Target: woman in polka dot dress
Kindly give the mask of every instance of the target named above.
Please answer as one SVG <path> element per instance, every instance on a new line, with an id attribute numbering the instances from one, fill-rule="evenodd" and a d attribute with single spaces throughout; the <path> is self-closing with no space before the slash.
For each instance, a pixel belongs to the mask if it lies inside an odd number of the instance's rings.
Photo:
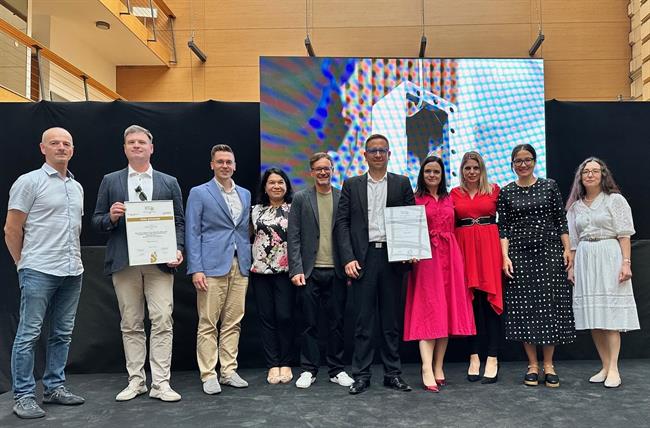
<path id="1" fill-rule="evenodd" d="M 525 385 L 534 386 L 538 384 L 539 372 L 537 345 L 542 345 L 546 387 L 558 387 L 560 383 L 553 365 L 553 353 L 556 345 L 574 342 L 575 332 L 572 304 L 572 290 L 566 272 L 572 265 L 568 228 L 561 196 L 557 185 L 554 180 L 537 178 L 534 174 L 536 155 L 534 148 L 528 144 L 521 144 L 514 148 L 511 155 L 512 167 L 518 177 L 516 181 L 504 186 L 498 200 L 499 229 L 503 256 L 503 269 L 507 279 L 505 290 L 505 335 L 508 340 L 522 341 L 529 361 L 528 370 L 524 380 Z"/>

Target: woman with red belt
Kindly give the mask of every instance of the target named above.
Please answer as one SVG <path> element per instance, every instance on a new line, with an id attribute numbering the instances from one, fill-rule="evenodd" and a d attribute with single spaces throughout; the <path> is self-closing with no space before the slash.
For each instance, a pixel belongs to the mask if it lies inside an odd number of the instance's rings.
<path id="1" fill-rule="evenodd" d="M 477 335 L 469 337 L 470 349 L 470 360 L 467 377 L 470 382 L 480 381 L 480 355 L 482 341 L 487 341 L 487 359 L 481 384 L 495 383 L 498 378 L 498 348 L 501 335 L 501 315 L 503 311 L 502 284 L 502 256 L 498 228 L 496 224 L 496 207 L 500 189 L 498 185 L 489 183 L 484 161 L 478 152 L 470 151 L 463 156 L 460 168 L 460 185 L 451 191 L 456 217 L 456 225 L 455 234 L 464 259 L 466 285 L 473 293 L 473 306 Z"/>

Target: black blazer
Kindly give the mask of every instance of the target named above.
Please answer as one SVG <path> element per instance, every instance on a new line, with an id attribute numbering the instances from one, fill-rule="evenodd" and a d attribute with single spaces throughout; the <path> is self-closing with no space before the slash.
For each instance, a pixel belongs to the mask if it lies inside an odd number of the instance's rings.
<path id="1" fill-rule="evenodd" d="M 316 190 L 313 186 L 296 193 L 293 198 L 289 215 L 288 230 L 288 238 L 289 276 L 291 277 L 303 273 L 307 279 L 313 270 L 319 245 L 320 235 L 319 217 Z M 334 226 L 341 192 L 333 187 L 332 192 L 333 202 L 332 225 L 332 247 L 335 270 L 340 279 L 345 277 L 338 255 L 338 250 L 334 233 Z"/>
<path id="2" fill-rule="evenodd" d="M 364 266 L 369 243 L 368 220 L 368 207 L 367 184 L 368 177 L 366 172 L 364 175 L 350 178 L 344 182 L 338 208 L 335 227 L 340 259 L 343 266 L 352 261 L 357 260 L 363 269 Z M 386 207 L 415 205 L 414 195 L 408 177 L 388 172 L 387 177 L 387 190 Z M 365 271 L 362 269 L 361 274 Z"/>
<path id="3" fill-rule="evenodd" d="M 98 191 L 96 206 L 92 219 L 92 226 L 99 232 L 109 233 L 105 258 L 104 274 L 110 275 L 123 269 L 128 266 L 128 252 L 124 217 L 120 218 L 115 226 L 111 223 L 109 214 L 111 205 L 116 202 L 123 202 L 128 200 L 128 167 L 121 170 L 106 174 L 103 178 Z M 183 251 L 184 247 L 184 215 L 181 191 L 176 178 L 153 169 L 153 192 L 151 200 L 173 200 L 176 232 L 177 249 Z M 176 271 L 165 264 L 157 264 L 160 269 L 167 272 Z"/>

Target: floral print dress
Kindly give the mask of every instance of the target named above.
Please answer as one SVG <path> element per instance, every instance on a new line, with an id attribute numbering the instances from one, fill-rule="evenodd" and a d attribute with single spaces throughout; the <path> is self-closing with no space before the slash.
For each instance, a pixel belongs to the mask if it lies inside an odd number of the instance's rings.
<path id="1" fill-rule="evenodd" d="M 270 205 L 265 205 L 257 204 L 252 207 L 251 219 L 254 232 L 254 242 L 252 248 L 252 261 L 251 272 L 262 274 L 275 274 L 284 272 L 288 272 L 287 237 L 288 219 L 290 208 L 290 204 L 284 203 L 277 208 Z"/>

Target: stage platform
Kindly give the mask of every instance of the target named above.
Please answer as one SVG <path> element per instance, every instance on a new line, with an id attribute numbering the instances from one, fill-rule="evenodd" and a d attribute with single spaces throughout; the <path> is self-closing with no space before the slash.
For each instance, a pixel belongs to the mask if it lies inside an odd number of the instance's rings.
<path id="1" fill-rule="evenodd" d="M 184 398 L 179 403 L 164 403 L 144 395 L 125 403 L 114 402 L 114 397 L 126 384 L 126 374 L 104 374 L 72 375 L 67 379 L 70 389 L 86 397 L 85 405 L 73 407 L 45 405 L 47 417 L 31 421 L 19 420 L 12 412 L 13 399 L 10 392 L 0 395 L 0 427 L 120 427 L 124 428 L 149 427 L 410 427 L 418 426 L 441 427 L 630 427 L 648 426 L 650 422 L 650 360 L 632 359 L 620 362 L 623 384 L 619 389 L 606 389 L 600 384 L 589 384 L 587 379 L 599 369 L 597 361 L 560 361 L 555 364 L 562 383 L 561 388 L 527 387 L 521 383 L 526 364 L 522 362 L 509 362 L 501 364 L 498 383 L 490 385 L 469 382 L 465 380 L 466 364 L 450 363 L 445 369 L 449 385 L 437 394 L 422 391 L 418 365 L 405 365 L 403 378 L 415 389 L 408 393 L 394 392 L 382 386 L 381 366 L 374 366 L 371 388 L 361 395 L 350 396 L 345 388 L 329 382 L 325 369 L 320 372 L 316 383 L 307 390 L 297 389 L 293 383 L 285 385 L 267 385 L 264 369 L 246 369 L 239 372 L 251 385 L 247 389 L 236 389 L 224 386 L 221 394 L 214 396 L 203 394 L 197 372 L 173 372 L 172 385 Z M 294 381 L 298 375 L 298 370 L 294 370 Z"/>

